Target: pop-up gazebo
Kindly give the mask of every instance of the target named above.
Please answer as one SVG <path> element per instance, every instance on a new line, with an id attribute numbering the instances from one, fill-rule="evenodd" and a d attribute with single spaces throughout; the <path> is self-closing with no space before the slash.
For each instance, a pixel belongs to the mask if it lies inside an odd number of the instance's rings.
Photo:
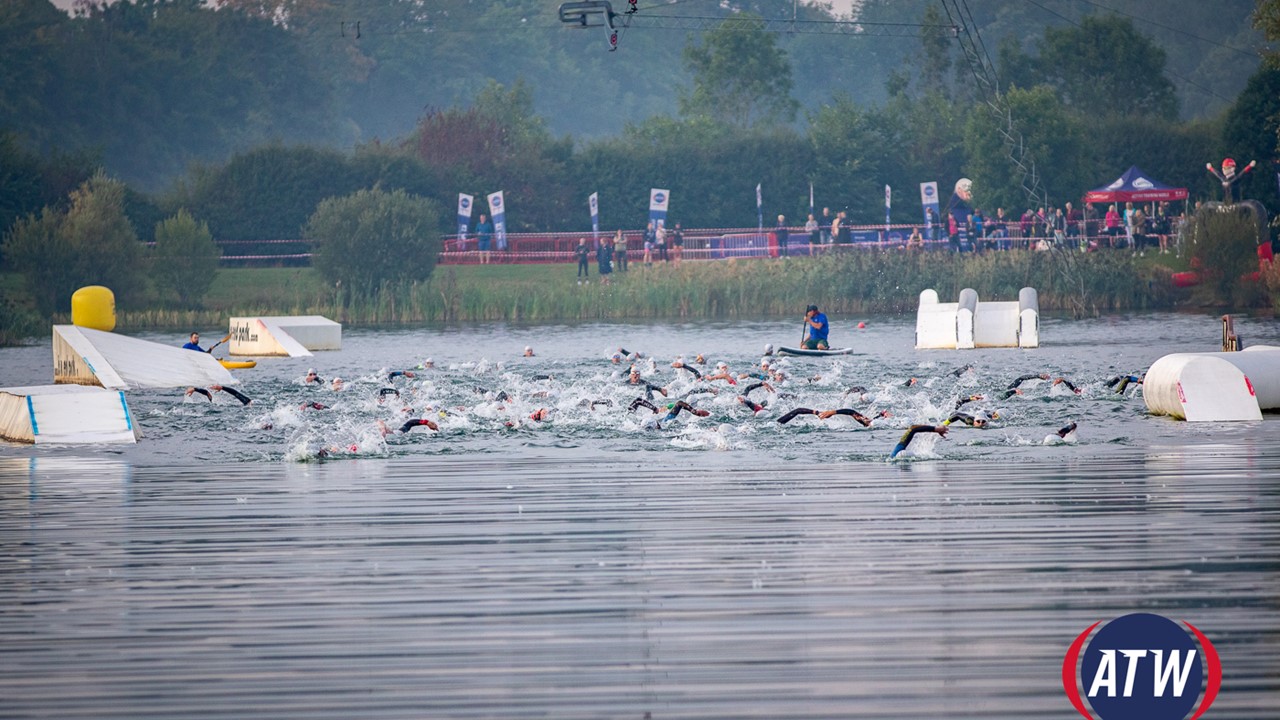
<path id="1" fill-rule="evenodd" d="M 1156 181 L 1136 166 L 1132 166 L 1111 184 L 1087 192 L 1084 198 L 1085 202 L 1150 202 L 1186 200 L 1188 196 L 1187 188 L 1175 188 Z"/>

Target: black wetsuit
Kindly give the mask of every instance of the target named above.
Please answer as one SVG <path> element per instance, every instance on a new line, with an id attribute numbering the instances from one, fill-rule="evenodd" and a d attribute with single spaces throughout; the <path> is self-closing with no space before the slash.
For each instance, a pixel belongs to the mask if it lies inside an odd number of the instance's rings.
<path id="1" fill-rule="evenodd" d="M 693 374 L 696 379 L 700 380 L 702 379 L 702 375 L 697 369 L 684 364 L 682 364 L 676 368 L 679 369 L 684 370 Z"/>
<path id="2" fill-rule="evenodd" d="M 856 421 L 865 427 L 869 427 L 872 422 L 872 418 L 868 418 L 852 408 L 842 408 L 834 410 L 834 414 L 852 417 Z"/>
<path id="3" fill-rule="evenodd" d="M 984 418 L 980 418 L 964 413 L 955 412 L 942 425 L 948 426 L 956 422 L 961 422 L 972 427 L 985 426 L 987 421 Z"/>
<path id="4" fill-rule="evenodd" d="M 227 393 L 238 400 L 244 405 L 249 405 L 252 401 L 252 399 L 235 389 L 223 386 L 222 391 Z"/>
<path id="5" fill-rule="evenodd" d="M 398 432 L 405 433 L 416 427 L 425 426 L 432 430 L 437 430 L 438 426 L 433 421 L 421 418 L 407 420 L 400 428 Z"/>
<path id="6" fill-rule="evenodd" d="M 659 412 L 659 408 L 647 399 L 642 397 L 636 397 L 631 403 L 628 408 L 628 412 L 634 412 L 637 407 L 644 407 L 650 409 L 655 414 Z"/>
<path id="7" fill-rule="evenodd" d="M 787 424 L 796 417 L 800 415 L 817 415 L 818 411 L 808 408 L 800 407 L 802 408 L 796 408 L 779 417 L 776 421 L 780 424 Z"/>
<path id="8" fill-rule="evenodd" d="M 1042 379 L 1046 379 L 1042 374 L 1031 374 L 1022 376 L 1013 381 L 1008 387 L 1003 396 L 1004 400 L 1018 393 L 1018 390 L 1022 383 L 1033 380 Z"/>

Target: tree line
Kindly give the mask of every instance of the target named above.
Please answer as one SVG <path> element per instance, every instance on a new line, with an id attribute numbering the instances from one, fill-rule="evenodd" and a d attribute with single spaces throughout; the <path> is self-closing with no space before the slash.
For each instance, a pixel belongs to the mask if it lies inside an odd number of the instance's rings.
<path id="1" fill-rule="evenodd" d="M 186 234 L 206 232 L 220 241 L 293 238 L 324 233 L 316 212 L 328 199 L 357 197 L 389 216 L 405 210 L 416 219 L 407 226 L 450 232 L 456 195 L 505 190 L 510 231 L 588 229 L 587 194 L 599 191 L 603 226 L 633 228 L 644 225 L 650 186 L 671 190 L 671 215 L 689 227 L 739 227 L 755 224 L 755 184 L 763 186 L 766 211 L 804 222 L 812 184 L 817 208 L 848 209 L 853 222 L 882 222 L 884 184 L 896 190 L 895 222 L 914 222 L 922 212 L 914 200 L 919 182 L 937 180 L 944 193 L 961 176 L 973 179 L 976 205 L 1020 209 L 1026 202 L 979 91 L 955 45 L 923 32 L 917 43 L 919 62 L 883 76 L 885 102 L 873 106 L 844 93 L 801 113 L 793 57 L 783 41 L 763 28 L 760 15 L 741 13 L 682 49 L 682 66 L 690 81 L 676 87 L 674 112 L 631 122 L 608 136 L 577 140 L 555 134 L 545 114 L 538 112 L 534 87 L 519 77 L 507 85 L 489 79 L 466 103 L 425 111 L 409 133 L 340 150 L 322 142 L 292 143 L 263 140 L 223 162 L 197 162 L 163 189 L 146 194 L 122 183 L 104 201 L 125 218 L 135 240 L 159 240 L 158 226 L 182 218 Z M 1166 54 L 1125 15 L 1098 15 L 999 48 L 1000 73 L 1012 116 L 1039 166 L 1050 198 L 1066 203 L 1136 164 L 1169 184 L 1190 187 L 1193 196 L 1210 198 L 1217 185 L 1202 167 L 1229 154 L 1267 166 L 1275 160 L 1280 109 L 1280 68 L 1261 65 L 1227 111 L 1214 120 L 1179 120 L 1177 90 L 1165 75 Z M 106 191 L 96 166 L 118 167 L 112 153 L 36 151 L 13 133 L 0 135 L 0 227 L 8 228 L 4 262 L 20 269 L 16 238 L 74 234 L 77 197 Z M 207 13 L 222 14 L 222 41 L 260 32 L 257 46 L 276 41 L 305 54 L 305 43 L 285 25 L 228 8 L 214 12 L 195 2 L 145 2 L 86 7 L 80 20 L 98 19 L 103 53 L 137 54 L 121 46 L 136 28 L 163 21 L 189 41 Z M 216 114 L 177 131 L 158 127 L 155 132 L 202 135 L 186 147 L 194 155 L 209 142 L 228 148 L 245 129 Z M 351 249 L 356 260 L 383 258 L 383 269 L 353 281 L 372 293 L 381 279 L 396 278 L 395 257 Z M 1270 173 L 1258 173 L 1241 183 L 1246 197 L 1275 198 Z M 279 102 L 282 123 L 291 104 L 313 101 L 305 76 Z M 248 67 L 241 73 L 277 85 L 290 84 L 290 70 L 265 62 L 284 76 Z M 50 27 L 81 31 L 75 20 L 44 19 Z M 935 8 L 916 20 L 924 26 L 945 21 Z M 165 296 L 176 302 L 199 302 L 169 287 Z M 37 16 L 34 0 L 6 4 Z M 324 103 L 317 106 L 316 137 L 323 137 Z M 69 70 L 53 68 L 47 83 L 67 78 Z M 238 91 L 223 88 L 222 105 L 232 105 Z M 1264 11 L 1275 0 L 1262 0 L 1258 16 L 1268 34 Z M 264 138 L 276 120 L 259 119 Z M 17 96 L 7 89 L 0 98 L 11 105 Z M 342 225 L 330 206 L 329 227 Z M 128 237 L 121 226 L 110 237 Z"/>

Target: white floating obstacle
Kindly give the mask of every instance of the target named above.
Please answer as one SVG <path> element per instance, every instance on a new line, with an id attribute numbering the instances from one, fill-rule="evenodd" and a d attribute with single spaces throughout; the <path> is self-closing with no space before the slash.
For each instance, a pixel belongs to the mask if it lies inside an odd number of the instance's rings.
<path id="1" fill-rule="evenodd" d="M 134 423 L 123 392 L 79 385 L 47 385 L 43 386 L 0 388 L 0 438 L 16 442 L 39 444 L 135 443 L 142 435 Z"/>
<path id="2" fill-rule="evenodd" d="M 230 339 L 229 354 L 236 356 L 277 356 L 300 357 L 311 356 L 314 350 L 341 350 L 342 324 L 320 316 L 278 316 L 274 317 L 234 317 L 230 319 Z"/>
<path id="3" fill-rule="evenodd" d="M 94 385 L 109 389 L 162 388 L 238 384 L 237 380 L 209 354 L 88 328 L 69 325 L 55 325 L 53 329 L 54 383 L 62 384 Z"/>
<path id="4" fill-rule="evenodd" d="M 958 303 L 940 303 L 935 289 L 921 291 L 917 317 L 916 349 L 972 349 L 976 347 L 1009 347 L 1038 348 L 1038 296 L 1034 288 L 1022 288 L 1018 301 L 996 302 L 980 302 L 975 290 L 967 288 L 961 291 Z"/>
<path id="5" fill-rule="evenodd" d="M 1263 410 L 1280 410 L 1280 347 L 1258 346 L 1239 352 L 1183 353 L 1167 355 L 1159 359 L 1149 368 L 1143 383 L 1143 394 L 1148 410 L 1154 415 L 1166 415 L 1189 421 L 1240 421 L 1261 420 Z"/>

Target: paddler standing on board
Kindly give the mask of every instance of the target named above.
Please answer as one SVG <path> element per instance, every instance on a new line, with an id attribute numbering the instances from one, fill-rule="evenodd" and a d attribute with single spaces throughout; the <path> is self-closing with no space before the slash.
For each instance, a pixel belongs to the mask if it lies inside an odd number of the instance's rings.
<path id="1" fill-rule="evenodd" d="M 806 310 L 805 321 L 806 326 L 802 345 L 805 349 L 814 350 L 829 350 L 828 340 L 829 324 L 826 316 L 820 312 L 816 305 L 809 305 Z"/>

